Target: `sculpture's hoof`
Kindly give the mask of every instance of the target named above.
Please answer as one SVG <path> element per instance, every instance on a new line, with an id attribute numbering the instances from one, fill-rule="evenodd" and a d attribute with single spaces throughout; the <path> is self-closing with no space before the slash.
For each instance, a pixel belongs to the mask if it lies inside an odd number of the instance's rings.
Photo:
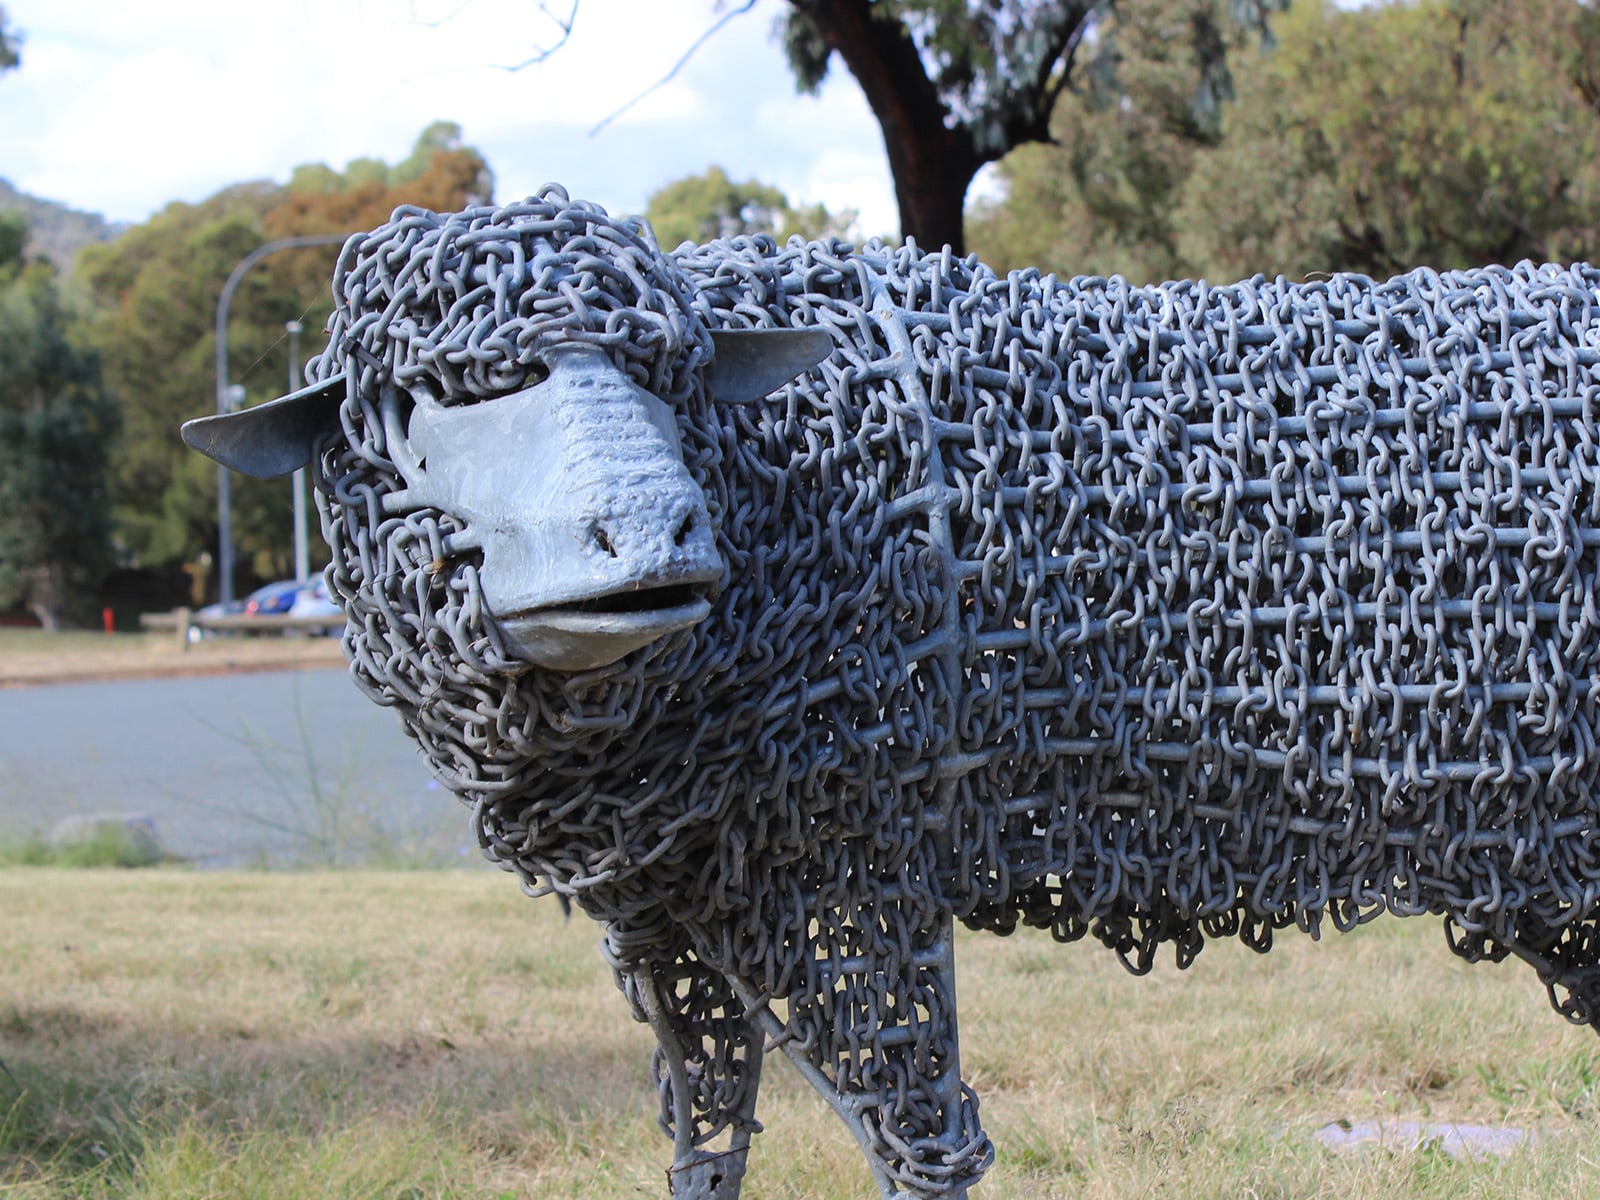
<path id="1" fill-rule="evenodd" d="M 745 1172 L 747 1149 L 739 1149 L 716 1153 L 704 1153 L 696 1161 L 671 1167 L 668 1171 L 670 1196 L 675 1200 L 737 1200 Z"/>

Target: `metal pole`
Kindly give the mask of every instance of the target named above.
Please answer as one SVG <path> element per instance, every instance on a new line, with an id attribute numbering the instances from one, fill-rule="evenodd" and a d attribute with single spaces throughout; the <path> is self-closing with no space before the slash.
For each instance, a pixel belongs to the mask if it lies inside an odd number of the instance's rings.
<path id="1" fill-rule="evenodd" d="M 265 257 L 282 249 L 341 244 L 351 235 L 341 233 L 304 235 L 273 240 L 255 249 L 236 264 L 225 283 L 218 300 L 215 317 L 216 377 L 216 410 L 220 415 L 231 411 L 227 355 L 227 320 L 233 294 L 249 269 Z M 231 530 L 231 484 L 227 467 L 219 467 L 218 499 L 219 575 L 219 600 L 225 604 L 233 600 L 234 557 Z"/>
<path id="2" fill-rule="evenodd" d="M 309 577 L 309 558 L 307 536 L 306 469 L 300 467 L 292 473 L 292 487 L 294 575 L 296 582 L 304 585 Z M 289 389 L 291 393 L 299 390 L 302 384 L 299 350 L 299 340 L 303 327 L 299 320 L 291 320 L 285 324 L 289 347 Z"/>
<path id="3" fill-rule="evenodd" d="M 220 550 L 219 573 L 219 601 L 225 605 L 233 600 L 233 561 L 231 527 L 231 473 L 227 467 L 218 465 L 219 535 Z M 219 394 L 218 411 L 223 413 L 230 412 L 243 405 L 247 390 L 241 385 L 225 385 Z"/>

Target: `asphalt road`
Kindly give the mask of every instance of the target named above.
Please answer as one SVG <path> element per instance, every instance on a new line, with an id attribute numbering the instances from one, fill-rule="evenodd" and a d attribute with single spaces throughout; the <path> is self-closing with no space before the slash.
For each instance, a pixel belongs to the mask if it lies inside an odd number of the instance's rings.
<path id="1" fill-rule="evenodd" d="M 329 669 L 55 685 L 0 691 L 0 839 L 46 833 L 61 816 L 106 813 L 152 816 L 166 849 L 203 866 L 318 865 L 332 858 L 373 864 L 475 861 L 465 808 L 432 780 L 395 714 L 375 706 L 356 690 L 345 670 Z"/>

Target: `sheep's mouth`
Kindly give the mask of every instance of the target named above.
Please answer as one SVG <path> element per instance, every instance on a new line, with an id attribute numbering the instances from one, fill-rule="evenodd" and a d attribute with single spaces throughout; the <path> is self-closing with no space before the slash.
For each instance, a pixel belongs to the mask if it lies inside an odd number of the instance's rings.
<path id="1" fill-rule="evenodd" d="M 498 620 L 510 650 L 520 658 L 537 665 L 565 670 L 590 669 L 617 661 L 631 651 L 670 634 L 693 627 L 709 617 L 712 608 L 700 585 L 677 584 L 629 589 L 523 611 Z"/>
<path id="2" fill-rule="evenodd" d="M 677 610 L 703 599 L 698 588 L 683 584 L 616 592 L 538 611 L 548 614 L 634 614 Z"/>

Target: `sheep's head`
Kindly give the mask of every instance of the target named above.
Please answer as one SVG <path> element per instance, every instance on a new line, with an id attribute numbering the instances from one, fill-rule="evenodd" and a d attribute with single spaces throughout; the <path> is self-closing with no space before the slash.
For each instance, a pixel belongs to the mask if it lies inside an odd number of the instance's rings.
<path id="1" fill-rule="evenodd" d="M 714 516 L 684 448 L 704 404 L 759 399 L 825 357 L 832 342 L 819 331 L 709 331 L 690 306 L 689 286 L 643 228 L 551 189 L 521 204 L 445 215 L 400 208 L 388 225 L 346 243 L 334 280 L 336 304 L 328 347 L 312 366 L 313 385 L 265 406 L 186 424 L 185 439 L 221 462 L 250 474 L 272 476 L 304 465 L 341 430 L 348 445 L 322 461 L 324 499 L 349 507 L 355 492 L 338 481 L 353 470 L 373 477 L 379 501 L 362 485 L 361 521 L 433 510 L 447 519 L 438 558 L 472 562 L 469 590 L 496 631 L 510 674 L 531 665 L 561 671 L 596 669 L 704 619 L 724 568 L 713 533 Z"/>

